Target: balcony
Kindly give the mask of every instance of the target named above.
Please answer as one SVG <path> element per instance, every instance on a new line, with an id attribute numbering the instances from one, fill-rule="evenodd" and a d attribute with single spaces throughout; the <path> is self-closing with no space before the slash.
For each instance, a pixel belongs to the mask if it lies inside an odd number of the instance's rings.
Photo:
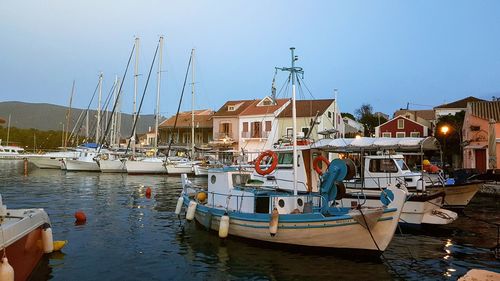
<path id="1" fill-rule="evenodd" d="M 218 132 L 214 133 L 214 140 L 220 140 L 225 138 L 228 139 L 228 138 L 230 139 L 234 139 L 232 132 Z"/>
<path id="2" fill-rule="evenodd" d="M 242 132 L 242 138 L 245 139 L 266 139 L 269 137 L 270 131 L 255 131 L 253 132 Z"/>

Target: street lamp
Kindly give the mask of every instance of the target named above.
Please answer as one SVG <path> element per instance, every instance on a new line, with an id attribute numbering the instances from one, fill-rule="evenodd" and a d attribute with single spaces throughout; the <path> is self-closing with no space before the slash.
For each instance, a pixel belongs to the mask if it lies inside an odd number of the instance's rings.
<path id="1" fill-rule="evenodd" d="M 441 132 L 444 136 L 443 141 L 444 145 L 443 148 L 444 160 L 447 164 L 446 147 L 446 136 L 450 129 L 451 128 L 447 125 L 443 125 L 440 129 Z M 444 165 L 446 163 L 443 163 L 443 167 Z"/>

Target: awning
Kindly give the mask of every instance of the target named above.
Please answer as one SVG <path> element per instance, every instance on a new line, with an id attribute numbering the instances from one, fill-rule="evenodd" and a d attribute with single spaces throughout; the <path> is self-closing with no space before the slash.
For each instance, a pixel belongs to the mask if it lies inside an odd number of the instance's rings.
<path id="1" fill-rule="evenodd" d="M 328 139 L 322 139 L 314 143 L 310 148 L 314 148 L 328 151 L 343 152 L 375 151 L 386 150 L 409 151 L 434 150 L 440 150 L 440 145 L 436 138 L 432 137 L 422 138 L 378 138 L 362 137 L 360 138 L 350 138 Z"/>

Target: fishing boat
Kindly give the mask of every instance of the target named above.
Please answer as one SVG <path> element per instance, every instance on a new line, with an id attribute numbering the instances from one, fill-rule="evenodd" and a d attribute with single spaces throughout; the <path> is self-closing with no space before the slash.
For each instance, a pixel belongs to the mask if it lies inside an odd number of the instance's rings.
<path id="1" fill-rule="evenodd" d="M 379 207 L 367 207 L 359 205 L 354 208 L 340 206 L 337 200 L 339 194 L 337 184 L 350 174 L 349 168 L 343 160 L 337 159 L 330 163 L 326 172 L 320 177 L 314 177 L 304 169 L 297 167 L 310 167 L 313 160 L 313 154 L 309 146 L 297 145 L 297 135 L 295 97 L 295 81 L 297 73 L 302 73 L 302 68 L 294 66 L 297 58 L 294 54 L 294 48 L 291 48 L 292 64 L 291 68 L 278 68 L 282 70 L 291 72 L 292 92 L 293 145 L 264 152 L 256 159 L 254 171 L 246 171 L 235 168 L 210 169 L 208 173 L 208 189 L 193 186 L 185 174 L 181 176 L 183 190 L 176 206 L 176 213 L 180 214 L 182 206 L 187 207 L 186 220 L 194 220 L 209 229 L 218 231 L 220 237 L 234 236 L 284 245 L 308 246 L 313 247 L 369 250 L 381 252 L 386 249 L 393 237 L 406 196 L 404 189 L 393 187 L 386 188 L 381 199 L 384 203 Z M 272 159 L 270 163 L 262 167 L 261 161 L 267 158 Z"/>
<path id="2" fill-rule="evenodd" d="M 22 152 L 23 154 L 24 150 L 24 149 L 20 147 L 14 146 L 4 146 L 0 145 L 0 159 L 19 159 L 23 158 Z"/>
<path id="3" fill-rule="evenodd" d="M 42 209 L 9 209 L 3 204 L 1 194 L 0 197 L 0 231 L 2 235 L 0 242 L 0 249 L 8 260 L 2 259 L 0 266 L 1 276 L 5 277 L 6 272 L 11 273 L 12 280 L 27 280 L 31 273 L 35 268 L 41 259 L 44 253 L 49 253 L 53 251 L 53 244 L 50 220 L 46 212 Z"/>

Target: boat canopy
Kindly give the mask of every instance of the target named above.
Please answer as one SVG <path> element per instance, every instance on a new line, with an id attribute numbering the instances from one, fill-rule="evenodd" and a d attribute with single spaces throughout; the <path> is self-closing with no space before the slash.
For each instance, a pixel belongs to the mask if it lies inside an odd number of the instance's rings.
<path id="1" fill-rule="evenodd" d="M 380 138 L 362 137 L 360 138 L 350 138 L 328 139 L 322 139 L 314 143 L 311 148 L 319 149 L 327 151 L 344 152 L 376 151 L 386 150 L 407 151 L 439 150 L 440 150 L 440 145 L 437 139 L 433 137 L 419 138 Z"/>

